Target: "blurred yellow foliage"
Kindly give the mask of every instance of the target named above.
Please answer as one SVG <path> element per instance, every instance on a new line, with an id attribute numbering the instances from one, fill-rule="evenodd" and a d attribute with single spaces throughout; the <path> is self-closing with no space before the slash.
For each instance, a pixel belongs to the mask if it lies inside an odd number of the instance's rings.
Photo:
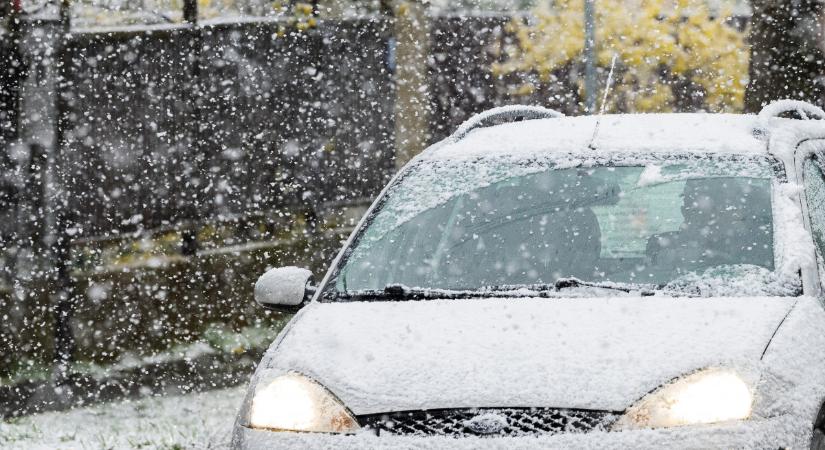
<path id="1" fill-rule="evenodd" d="M 746 32 L 738 30 L 729 23 L 730 10 L 711 11 L 705 1 L 689 0 L 596 0 L 596 60 L 603 82 L 614 54 L 617 54 L 616 83 L 606 106 L 607 110 L 634 112 L 672 111 L 676 105 L 675 98 L 685 93 L 687 85 L 702 109 L 719 112 L 741 110 L 747 81 L 749 51 L 745 41 Z M 535 80 L 517 88 L 512 92 L 517 95 L 531 93 L 537 88 L 530 83 L 556 83 L 558 70 L 577 64 L 572 82 L 583 99 L 584 0 L 557 0 L 553 2 L 541 2 L 527 22 L 517 19 L 510 23 L 509 29 L 516 37 L 513 44 L 503 47 L 504 61 L 493 66 L 495 74 L 535 73 Z"/>
<path id="2" fill-rule="evenodd" d="M 307 3 L 300 2 L 295 4 L 294 9 L 296 13 L 308 16 L 312 14 L 313 14 L 313 7 L 311 4 Z"/>

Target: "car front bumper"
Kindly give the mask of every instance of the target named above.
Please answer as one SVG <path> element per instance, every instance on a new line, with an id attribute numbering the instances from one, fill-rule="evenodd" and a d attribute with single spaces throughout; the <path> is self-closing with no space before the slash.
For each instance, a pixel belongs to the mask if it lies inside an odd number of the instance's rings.
<path id="1" fill-rule="evenodd" d="M 273 432 L 236 426 L 233 435 L 233 448 L 238 450 L 331 448 L 340 449 L 425 449 L 439 448 L 462 449 L 484 449 L 585 448 L 589 449 L 612 448 L 635 448 L 650 449 L 673 448 L 696 449 L 720 448 L 755 449 L 808 448 L 810 444 L 811 425 L 795 416 L 780 416 L 768 419 L 758 419 L 726 424 L 682 427 L 668 429 L 560 434 L 551 436 L 525 437 L 482 437 L 462 438 L 444 437 L 378 436 L 368 433 L 352 435 L 340 435 L 305 433 Z"/>

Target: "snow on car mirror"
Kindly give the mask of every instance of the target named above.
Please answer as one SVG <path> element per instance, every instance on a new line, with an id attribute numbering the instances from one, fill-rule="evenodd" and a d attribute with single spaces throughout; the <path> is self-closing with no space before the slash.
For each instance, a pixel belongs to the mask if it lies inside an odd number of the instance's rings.
<path id="1" fill-rule="evenodd" d="M 265 308 L 279 311 L 292 312 L 298 309 L 311 297 L 315 290 L 309 283 L 313 273 L 305 268 L 290 266 L 271 269 L 264 273 L 255 284 L 254 293 L 255 301 Z"/>

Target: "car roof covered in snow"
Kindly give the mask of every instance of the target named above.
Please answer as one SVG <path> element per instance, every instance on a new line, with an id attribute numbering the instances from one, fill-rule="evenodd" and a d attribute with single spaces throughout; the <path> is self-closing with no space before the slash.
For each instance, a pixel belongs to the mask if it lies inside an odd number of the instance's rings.
<path id="1" fill-rule="evenodd" d="M 767 140 L 758 138 L 759 118 L 753 115 L 691 113 L 693 114 L 631 114 L 592 116 L 576 116 L 512 122 L 473 130 L 457 141 L 447 139 L 433 146 L 420 156 L 424 159 L 448 159 L 485 156 L 494 154 L 515 156 L 551 152 L 686 152 L 750 154 L 755 153 L 767 153 Z M 598 130 L 592 148 L 589 147 L 598 121 Z"/>

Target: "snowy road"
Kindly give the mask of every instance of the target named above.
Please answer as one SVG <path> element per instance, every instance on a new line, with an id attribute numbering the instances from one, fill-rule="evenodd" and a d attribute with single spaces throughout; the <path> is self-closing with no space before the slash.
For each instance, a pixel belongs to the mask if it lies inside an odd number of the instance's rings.
<path id="1" fill-rule="evenodd" d="M 226 448 L 229 442 L 232 425 L 244 392 L 243 386 L 223 390 L 162 398 L 153 398 L 81 408 L 66 412 L 47 413 L 15 419 L 9 422 L 0 422 L 0 448 L 7 449 L 209 449 Z"/>

